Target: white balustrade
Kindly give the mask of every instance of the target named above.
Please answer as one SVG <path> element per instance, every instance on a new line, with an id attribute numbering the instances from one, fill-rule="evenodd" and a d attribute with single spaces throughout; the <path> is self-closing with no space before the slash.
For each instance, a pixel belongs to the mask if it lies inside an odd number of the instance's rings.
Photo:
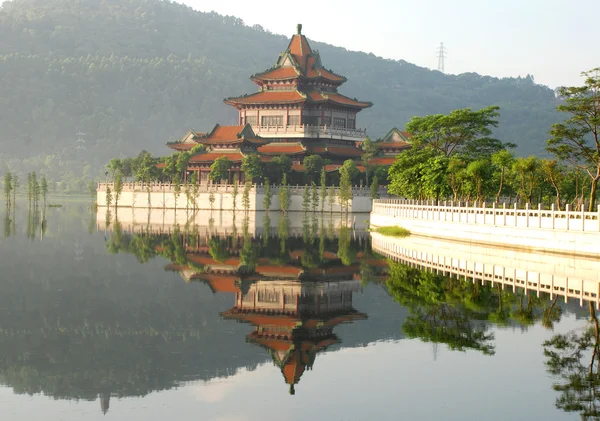
<path id="1" fill-rule="evenodd" d="M 596 212 L 586 212 L 583 204 L 580 210 L 572 209 L 567 205 L 565 211 L 556 211 L 554 205 L 548 210 L 544 210 L 539 204 L 536 208 L 531 208 L 528 203 L 524 209 L 517 208 L 516 204 L 512 207 L 503 206 L 499 208 L 495 204 L 490 207 L 483 203 L 463 203 L 445 202 L 437 205 L 432 202 L 401 199 L 378 199 L 373 202 L 372 214 L 413 219 L 459 222 L 469 224 L 516 227 L 528 229 L 545 229 L 588 232 L 600 232 L 600 205 Z"/>

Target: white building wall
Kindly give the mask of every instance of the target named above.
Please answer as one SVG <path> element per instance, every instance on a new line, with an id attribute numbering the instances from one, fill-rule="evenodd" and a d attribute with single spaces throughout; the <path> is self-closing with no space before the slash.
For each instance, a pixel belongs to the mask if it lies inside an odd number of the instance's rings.
<path id="1" fill-rule="evenodd" d="M 221 209 L 226 210 L 236 209 L 243 210 L 243 199 L 244 185 L 239 185 L 234 207 L 234 189 L 232 185 L 204 185 L 199 187 L 197 198 L 189 198 L 183 190 L 176 199 L 173 186 L 168 184 L 151 186 L 150 194 L 145 186 L 135 183 L 125 183 L 117 204 L 115 200 L 114 187 L 109 183 L 112 193 L 112 208 L 116 205 L 121 208 L 190 209 L 195 208 L 199 210 Z M 349 211 L 353 213 L 360 212 L 371 212 L 372 202 L 369 189 L 355 187 Z M 250 189 L 248 211 L 265 211 L 263 203 L 265 195 L 264 186 L 255 186 Z M 303 211 L 303 198 L 305 186 L 289 186 L 291 202 L 289 211 Z M 107 184 L 100 182 L 97 192 L 97 205 L 105 208 L 107 204 L 106 191 Z M 279 201 L 279 187 L 274 186 L 270 189 L 272 193 L 271 210 L 276 211 L 280 210 Z M 338 195 L 338 188 L 333 203 L 333 212 L 346 211 L 340 205 Z M 330 211 L 329 188 L 324 210 Z M 211 191 L 214 198 L 212 206 L 210 201 Z M 320 211 L 320 201 L 318 209 Z"/>

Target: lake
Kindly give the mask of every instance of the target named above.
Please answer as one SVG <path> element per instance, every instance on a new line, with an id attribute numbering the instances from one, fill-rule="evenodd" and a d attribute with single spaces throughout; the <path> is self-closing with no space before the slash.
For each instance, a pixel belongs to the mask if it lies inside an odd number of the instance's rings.
<path id="1" fill-rule="evenodd" d="M 396 420 L 400 418 L 426 420 L 578 420 L 584 413 L 595 419 L 598 402 L 598 338 L 596 312 L 598 296 L 575 299 L 529 287 L 479 280 L 475 269 L 471 275 L 437 267 L 422 259 L 416 265 L 413 253 L 394 254 L 373 245 L 366 215 L 338 216 L 296 213 L 287 216 L 222 212 L 193 214 L 121 209 L 118 215 L 92 212 L 86 203 L 70 203 L 61 208 L 48 208 L 43 218 L 29 212 L 23 202 L 14 217 L 5 215 L 0 247 L 0 409 L 3 420 L 204 420 L 227 421 L 258 420 Z M 404 240 L 402 251 L 415 247 L 421 253 L 482 253 L 448 245 Z M 575 268 L 589 264 L 571 261 Z"/>

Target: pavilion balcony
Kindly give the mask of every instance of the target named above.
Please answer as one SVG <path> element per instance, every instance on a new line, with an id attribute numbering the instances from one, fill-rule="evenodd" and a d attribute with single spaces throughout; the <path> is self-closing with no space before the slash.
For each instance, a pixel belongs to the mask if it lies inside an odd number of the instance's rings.
<path id="1" fill-rule="evenodd" d="M 353 129 L 329 126 L 300 125 L 278 126 L 264 126 L 252 125 L 255 134 L 265 138 L 316 138 L 337 139 L 357 141 L 363 141 L 366 136 L 366 129 Z"/>

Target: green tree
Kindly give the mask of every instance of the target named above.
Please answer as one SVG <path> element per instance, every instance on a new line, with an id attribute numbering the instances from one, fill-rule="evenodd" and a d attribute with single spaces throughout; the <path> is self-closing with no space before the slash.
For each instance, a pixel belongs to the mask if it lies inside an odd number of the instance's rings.
<path id="1" fill-rule="evenodd" d="M 327 184 L 326 171 L 324 167 L 321 169 L 320 180 L 320 190 L 321 208 L 321 212 L 325 211 L 324 210 L 325 202 L 327 195 Z"/>
<path id="2" fill-rule="evenodd" d="M 281 180 L 284 174 L 289 174 L 291 170 L 292 166 L 292 160 L 288 156 L 284 155 L 274 157 L 270 162 L 267 163 L 266 172 L 268 177 L 272 180 Z"/>
<path id="3" fill-rule="evenodd" d="M 372 183 L 370 187 L 370 195 L 372 200 L 378 199 L 380 197 L 379 192 L 379 181 L 377 175 L 375 175 L 372 180 Z"/>
<path id="4" fill-rule="evenodd" d="M 109 170 L 111 175 L 111 179 L 114 180 L 115 178 L 116 173 L 122 169 L 122 161 L 118 158 L 112 158 L 107 165 L 108 170 Z"/>
<path id="5" fill-rule="evenodd" d="M 479 159 L 469 163 L 466 169 L 466 172 L 473 184 L 474 191 L 475 195 L 475 201 L 481 202 L 485 199 L 484 188 L 485 180 L 489 178 L 489 173 L 490 165 L 488 160 Z"/>
<path id="6" fill-rule="evenodd" d="M 361 159 L 362 163 L 365 168 L 366 185 L 369 186 L 369 168 L 370 170 L 369 163 L 377 151 L 377 145 L 368 137 L 366 137 L 361 144 L 361 148 L 363 152 Z"/>
<path id="7" fill-rule="evenodd" d="M 311 200 L 310 195 L 310 187 L 306 184 L 303 189 L 302 203 L 303 211 L 306 215 L 310 207 Z"/>
<path id="8" fill-rule="evenodd" d="M 158 177 L 159 172 L 156 166 L 158 161 L 148 152 L 142 151 L 138 157 L 135 167 L 135 172 L 134 174 L 136 181 L 142 182 L 146 188 L 147 194 L 148 207 L 151 208 L 151 198 L 152 184 Z"/>
<path id="9" fill-rule="evenodd" d="M 265 179 L 265 184 L 264 189 L 265 187 L 265 193 L 263 201 L 263 206 L 267 214 L 268 215 L 269 215 L 272 202 L 272 194 L 269 178 Z"/>
<path id="10" fill-rule="evenodd" d="M 6 203 L 6 207 L 10 208 L 11 204 L 12 193 L 13 185 L 13 180 L 12 173 L 10 172 L 6 172 L 4 178 L 4 191 Z"/>
<path id="11" fill-rule="evenodd" d="M 426 146 L 448 157 L 455 153 L 463 153 L 469 156 L 476 157 L 489 155 L 503 148 L 502 142 L 491 137 L 492 133 L 490 127 L 498 127 L 499 106 L 490 106 L 474 112 L 469 108 L 455 110 L 446 115 L 439 114 L 422 117 L 413 117 L 406 126 L 406 130 L 412 134 L 411 143 L 417 147 Z"/>
<path id="12" fill-rule="evenodd" d="M 352 182 L 353 178 L 357 175 L 358 171 L 356 164 L 353 160 L 346 160 L 342 166 L 339 170 L 340 176 L 340 185 L 339 189 L 340 191 L 339 196 L 340 206 L 345 206 L 347 213 L 349 210 L 349 204 L 353 197 L 352 186 Z"/>
<path id="13" fill-rule="evenodd" d="M 287 184 L 287 174 L 283 174 L 283 178 L 279 190 L 279 199 L 280 209 L 283 214 L 286 214 L 288 210 L 291 203 L 291 199 L 290 194 L 289 187 Z"/>
<path id="14" fill-rule="evenodd" d="M 495 202 L 498 203 L 502 194 L 504 186 L 506 170 L 508 169 L 510 170 L 513 164 L 514 160 L 514 154 L 506 150 L 501 150 L 492 154 L 491 159 L 492 164 L 499 170 L 499 186 L 495 198 Z"/>
<path id="15" fill-rule="evenodd" d="M 436 203 L 440 200 L 441 197 L 446 197 L 451 190 L 448 184 L 448 176 L 447 178 L 449 158 L 443 155 L 438 155 L 430 158 L 422 164 L 420 165 L 421 181 L 421 194 L 424 198 L 435 199 Z"/>
<path id="16" fill-rule="evenodd" d="M 245 211 L 248 211 L 250 207 L 250 191 L 252 187 L 252 182 L 248 179 L 245 184 L 244 191 L 243 190 L 242 204 L 244 208 Z"/>
<path id="17" fill-rule="evenodd" d="M 106 189 L 106 201 L 107 213 L 108 215 L 112 202 L 112 192 L 109 186 L 107 186 Z"/>
<path id="18" fill-rule="evenodd" d="M 313 180 L 311 188 L 312 208 L 312 212 L 316 212 L 319 202 L 319 197 L 316 183 Z"/>
<path id="19" fill-rule="evenodd" d="M 453 201 L 457 201 L 459 197 L 459 192 L 462 190 L 464 182 L 467 177 L 466 169 L 467 165 L 466 161 L 462 158 L 455 155 L 450 157 L 447 168 L 448 174 L 448 185 L 452 191 L 453 197 Z"/>
<path id="20" fill-rule="evenodd" d="M 232 166 L 232 162 L 226 157 L 221 156 L 217 158 L 213 163 L 210 168 L 209 177 L 213 182 L 218 183 L 222 180 L 228 178 L 229 171 Z"/>
<path id="21" fill-rule="evenodd" d="M 582 420 L 597 420 L 600 416 L 600 325 L 591 301 L 589 307 L 590 318 L 589 323 L 583 330 L 574 330 L 564 334 L 558 334 L 543 343 L 546 368 L 550 374 L 559 381 L 553 385 L 553 389 L 561 394 L 556 400 L 556 407 L 567 412 L 579 412 Z"/>
<path id="22" fill-rule="evenodd" d="M 513 165 L 513 170 L 517 175 L 519 184 L 518 191 L 521 196 L 527 203 L 531 204 L 534 189 L 538 180 L 539 160 L 534 156 L 530 156 L 526 158 L 515 158 Z"/>
<path id="23" fill-rule="evenodd" d="M 416 148 L 414 147 L 403 152 L 396 157 L 396 161 L 393 163 L 388 172 L 388 178 L 390 182 L 387 190 L 392 194 L 413 199 L 423 199 L 423 169 L 429 160 L 438 155 L 433 148 Z"/>
<path id="24" fill-rule="evenodd" d="M 90 195 L 92 206 L 94 205 L 97 199 L 97 195 L 96 184 L 94 181 L 90 181 L 88 185 L 88 190 Z"/>
<path id="25" fill-rule="evenodd" d="M 258 179 L 263 176 L 263 165 L 260 158 L 257 154 L 250 154 L 244 156 L 242 160 L 241 169 L 244 175 L 246 181 L 254 182 Z"/>
<path id="26" fill-rule="evenodd" d="M 558 94 L 564 101 L 557 107 L 558 111 L 570 114 L 570 118 L 561 123 L 554 124 L 550 131 L 551 139 L 548 140 L 546 150 L 562 160 L 568 161 L 572 165 L 585 171 L 590 178 L 591 184 L 588 211 L 592 212 L 595 207 L 597 186 L 600 179 L 600 67 L 581 74 L 587 77 L 584 86 L 578 87 L 558 87 Z"/>
<path id="27" fill-rule="evenodd" d="M 555 160 L 546 159 L 542 159 L 540 162 L 540 166 L 543 176 L 546 181 L 550 183 L 555 191 L 556 198 L 555 203 L 559 212 L 561 209 L 561 195 L 562 185 L 565 179 L 565 175 L 564 168 Z"/>
<path id="28" fill-rule="evenodd" d="M 308 184 L 319 174 L 324 166 L 324 162 L 323 158 L 319 155 L 308 155 L 303 160 L 303 164 L 304 170 L 307 175 L 308 179 Z"/>
<path id="29" fill-rule="evenodd" d="M 328 200 L 330 208 L 330 213 L 333 213 L 333 207 L 335 202 L 336 196 L 336 194 L 334 186 L 330 186 L 329 189 L 328 196 Z"/>
<path id="30" fill-rule="evenodd" d="M 46 203 L 48 191 L 48 183 L 45 175 L 42 175 L 41 181 L 40 184 L 40 193 L 42 197 L 44 208 L 46 205 Z"/>
<path id="31" fill-rule="evenodd" d="M 117 208 L 120 197 L 123 190 L 123 185 L 121 171 L 117 170 L 115 175 L 114 182 L 114 188 L 115 208 Z"/>
<path id="32" fill-rule="evenodd" d="M 16 194 L 19 186 L 20 186 L 18 174 L 13 174 L 12 177 L 12 196 L 13 209 L 17 208 L 16 207 Z"/>

